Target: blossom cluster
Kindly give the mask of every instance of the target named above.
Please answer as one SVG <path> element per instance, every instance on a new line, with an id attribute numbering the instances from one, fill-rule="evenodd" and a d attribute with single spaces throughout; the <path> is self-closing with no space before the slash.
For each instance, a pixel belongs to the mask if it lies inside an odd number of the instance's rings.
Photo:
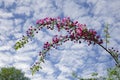
<path id="1" fill-rule="evenodd" d="M 69 33 L 67 34 L 71 36 L 71 40 L 75 40 L 73 39 L 77 40 L 81 38 L 89 42 L 90 45 L 92 42 L 99 44 L 102 44 L 103 42 L 101 38 L 100 40 L 100 37 L 95 30 L 91 29 L 87 30 L 89 29 L 87 29 L 85 24 L 81 24 L 77 22 L 79 21 L 74 21 L 70 20 L 70 18 L 68 17 L 66 18 L 61 19 L 59 18 L 47 18 L 41 19 L 36 22 L 37 26 L 35 28 L 31 27 L 29 28 L 27 32 L 27 36 L 30 37 L 34 36 L 34 32 L 38 33 L 38 29 L 39 30 L 44 27 L 46 26 L 48 30 L 49 29 L 53 30 L 55 26 L 59 32 L 60 30 L 64 29 Z"/>
<path id="2" fill-rule="evenodd" d="M 115 59 L 116 63 L 116 65 L 120 67 L 120 61 L 119 63 L 120 55 L 119 51 L 115 49 L 112 47 L 113 48 L 109 48 L 108 50 L 111 54 L 111 56 Z"/>
<path id="3" fill-rule="evenodd" d="M 97 44 L 101 45 L 103 42 L 103 41 L 100 37 L 95 30 L 91 29 L 87 29 L 86 25 L 84 24 L 78 23 L 78 21 L 72 21 L 69 17 L 65 18 L 62 19 L 58 17 L 59 18 L 50 18 L 48 17 L 43 19 L 37 20 L 36 25 L 35 27 L 30 26 L 30 27 L 26 32 L 27 35 L 25 36 L 23 36 L 22 40 L 18 41 L 15 45 L 14 47 L 16 50 L 22 47 L 28 42 L 29 42 L 29 39 L 33 37 L 34 37 L 35 33 L 38 33 L 38 31 L 45 27 L 47 27 L 47 29 L 54 30 L 52 29 L 57 29 L 58 33 L 59 32 L 63 29 L 67 31 L 68 33 L 68 34 L 64 36 L 62 35 L 58 36 L 60 35 L 56 35 L 53 37 L 51 42 L 48 42 L 44 43 L 43 48 L 43 52 L 42 50 L 39 54 L 40 58 L 40 61 L 35 63 L 32 67 L 32 69 L 31 67 L 32 72 L 36 72 L 37 69 L 38 71 L 40 67 L 41 69 L 40 64 L 42 61 L 43 63 L 47 52 L 52 48 L 56 48 L 56 46 L 58 46 L 67 41 L 70 40 L 72 41 L 81 43 L 81 40 L 83 40 L 89 43 L 88 44 L 88 45 L 93 44 Z"/>

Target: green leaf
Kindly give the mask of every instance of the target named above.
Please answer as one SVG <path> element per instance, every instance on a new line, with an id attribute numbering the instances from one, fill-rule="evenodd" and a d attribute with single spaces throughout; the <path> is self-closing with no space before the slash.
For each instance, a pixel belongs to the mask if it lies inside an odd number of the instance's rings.
<path id="1" fill-rule="evenodd" d="M 77 74 L 74 72 L 72 72 L 72 76 L 75 78 L 77 78 Z"/>
<path id="2" fill-rule="evenodd" d="M 35 72 L 36 73 L 39 69 L 42 69 L 42 67 L 38 65 L 35 66 L 31 69 L 32 73 L 33 76 Z"/>
<path id="3" fill-rule="evenodd" d="M 32 77 L 36 71 L 33 69 L 32 72 Z"/>
<path id="4" fill-rule="evenodd" d="M 99 74 L 97 73 L 92 73 L 92 76 L 97 76 Z"/>
<path id="5" fill-rule="evenodd" d="M 107 38 L 111 38 L 110 37 L 109 33 L 108 35 L 106 35 Z"/>
<path id="6" fill-rule="evenodd" d="M 19 41 L 15 44 L 14 49 L 17 50 L 20 48 L 20 42 Z"/>
<path id="7" fill-rule="evenodd" d="M 108 39 L 107 41 L 106 39 L 106 43 L 109 43 Z"/>
<path id="8" fill-rule="evenodd" d="M 109 31 L 105 29 L 104 32 L 107 33 Z"/>
<path id="9" fill-rule="evenodd" d="M 39 66 L 40 69 L 43 69 L 41 68 L 43 67 Z"/>
<path id="10" fill-rule="evenodd" d="M 42 56 L 40 59 L 40 61 L 44 63 L 44 60 Z"/>
<path id="11" fill-rule="evenodd" d="M 30 35 L 33 37 L 34 37 L 34 34 Z"/>

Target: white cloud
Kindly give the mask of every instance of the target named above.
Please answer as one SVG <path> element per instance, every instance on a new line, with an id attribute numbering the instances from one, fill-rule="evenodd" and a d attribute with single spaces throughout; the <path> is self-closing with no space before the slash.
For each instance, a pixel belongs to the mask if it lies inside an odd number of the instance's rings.
<path id="1" fill-rule="evenodd" d="M 3 50 L 9 50 L 10 48 L 10 46 L 6 45 L 8 46 L 3 46 L 0 48 L 1 52 Z"/>
<path id="2" fill-rule="evenodd" d="M 20 6 L 30 6 L 30 5 L 32 1 L 33 0 L 19 0 L 21 1 L 17 0 L 15 1 L 13 1 L 17 4 L 18 8 Z"/>
<path id="3" fill-rule="evenodd" d="M 15 0 L 8 0 L 10 1 L 6 0 L 1 0 L 1 2 L 4 2 L 5 8 L 7 8 L 13 4 Z"/>
<path id="4" fill-rule="evenodd" d="M 13 63 L 12 55 L 8 53 L 4 52 L 4 54 L 2 53 L 0 53 L 1 58 L 0 59 L 0 63 L 1 61 L 0 66 L 1 67 L 5 66 L 3 67 L 8 66 Z"/>
<path id="5" fill-rule="evenodd" d="M 99 21 L 95 20 L 91 22 L 91 28 L 96 30 L 100 30 L 101 28 L 101 23 Z"/>
<path id="6" fill-rule="evenodd" d="M 22 53 L 20 54 L 18 54 L 13 57 L 15 62 L 17 63 L 22 62 L 32 62 L 32 58 L 28 57 L 30 56 L 24 55 L 25 53 L 24 54 Z"/>
<path id="7" fill-rule="evenodd" d="M 5 12 L 4 10 L 0 10 L 0 18 L 9 18 L 13 17 L 13 14 L 10 12 Z"/>
<path id="8" fill-rule="evenodd" d="M 9 32 L 9 30 L 13 29 L 13 21 L 9 19 L 0 19 L 0 32 L 2 32 L 1 34 L 4 32 L 4 34 L 7 34 L 5 32 Z M 4 32 L 5 31 L 5 32 Z"/>
<path id="9" fill-rule="evenodd" d="M 70 80 L 66 77 L 68 77 L 68 74 L 64 73 L 62 73 L 58 76 L 57 80 Z"/>
<path id="10" fill-rule="evenodd" d="M 42 71 L 41 69 L 42 72 L 47 74 L 48 75 L 52 75 L 53 74 L 55 70 L 51 63 L 49 63 L 51 62 L 46 60 L 45 62 L 46 63 L 42 65 L 43 67 Z M 49 67 L 48 68 L 48 66 L 49 66 Z"/>
<path id="11" fill-rule="evenodd" d="M 18 6 L 14 12 L 16 14 L 23 15 L 30 16 L 30 11 L 32 10 L 28 7 L 24 6 L 19 6 L 19 8 Z"/>
<path id="12" fill-rule="evenodd" d="M 86 14 L 87 13 L 87 9 L 86 9 L 80 5 L 76 4 L 74 1 L 66 0 L 68 1 L 64 1 L 63 9 L 64 15 L 70 17 L 74 19 L 82 16 Z"/>
<path id="13" fill-rule="evenodd" d="M 87 0 L 87 2 L 92 4 L 95 5 L 98 0 Z"/>
<path id="14" fill-rule="evenodd" d="M 14 21 L 15 25 L 19 25 L 24 21 L 21 19 L 15 19 Z"/>
<path id="15" fill-rule="evenodd" d="M 19 69 L 21 69 L 25 72 L 29 70 L 30 70 L 30 64 L 23 62 L 16 62 L 18 63 L 14 63 L 13 66 Z"/>
<path id="16" fill-rule="evenodd" d="M 99 74 L 97 75 L 101 76 L 105 76 L 107 71 L 107 68 L 105 64 L 104 63 L 101 63 L 97 64 L 96 68 L 97 66 L 97 71 Z"/>
<path id="17" fill-rule="evenodd" d="M 120 39 L 118 36 L 115 35 L 118 35 L 120 31 L 119 32 L 120 26 L 120 25 L 114 27 L 117 27 L 110 31 L 113 31 L 113 33 L 110 33 L 113 38 L 114 39 L 119 41 Z"/>
<path id="18" fill-rule="evenodd" d="M 71 45 L 71 49 L 81 49 L 85 48 L 85 44 L 83 43 L 79 44 L 77 43 L 73 43 L 73 45 Z"/>

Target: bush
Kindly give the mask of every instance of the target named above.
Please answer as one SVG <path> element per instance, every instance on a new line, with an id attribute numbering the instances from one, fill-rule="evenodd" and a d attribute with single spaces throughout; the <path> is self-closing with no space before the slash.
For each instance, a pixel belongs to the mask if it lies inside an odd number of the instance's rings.
<path id="1" fill-rule="evenodd" d="M 25 77 L 24 73 L 20 70 L 16 69 L 13 67 L 3 67 L 2 69 L 1 67 L 0 74 L 0 80 L 31 80 L 29 78 Z"/>

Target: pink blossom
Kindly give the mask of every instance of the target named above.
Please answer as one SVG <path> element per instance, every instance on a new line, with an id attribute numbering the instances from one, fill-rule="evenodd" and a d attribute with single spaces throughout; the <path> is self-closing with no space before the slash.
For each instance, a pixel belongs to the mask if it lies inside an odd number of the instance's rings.
<path id="1" fill-rule="evenodd" d="M 53 44 L 60 42 L 59 41 L 59 40 L 56 35 L 55 38 L 54 36 L 52 42 L 53 40 Z"/>
<path id="2" fill-rule="evenodd" d="M 37 20 L 36 24 L 40 24 L 43 25 L 44 24 L 44 20 L 42 19 L 38 20 Z"/>
<path id="3" fill-rule="evenodd" d="M 82 32 L 82 28 L 76 28 L 76 33 L 81 36 Z"/>
<path id="4" fill-rule="evenodd" d="M 47 42 L 44 44 L 44 48 L 49 48 L 50 47 L 50 43 L 48 42 Z"/>

